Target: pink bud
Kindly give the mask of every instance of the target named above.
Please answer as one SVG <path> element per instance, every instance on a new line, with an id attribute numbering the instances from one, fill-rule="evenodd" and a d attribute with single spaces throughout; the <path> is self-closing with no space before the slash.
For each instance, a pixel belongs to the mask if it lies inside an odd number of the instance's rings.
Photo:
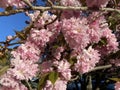
<path id="1" fill-rule="evenodd" d="M 7 41 L 11 40 L 13 38 L 10 34 L 8 37 L 7 35 Z"/>

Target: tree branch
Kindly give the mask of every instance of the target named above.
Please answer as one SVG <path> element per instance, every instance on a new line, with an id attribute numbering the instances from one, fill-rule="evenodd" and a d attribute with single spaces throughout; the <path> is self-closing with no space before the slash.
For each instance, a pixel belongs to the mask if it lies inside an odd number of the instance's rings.
<path id="1" fill-rule="evenodd" d="M 87 7 L 80 7 L 66 6 L 57 6 L 53 5 L 48 7 L 38 6 L 33 6 L 33 8 L 31 9 L 36 10 L 44 10 L 42 11 L 51 10 L 81 10 L 85 11 L 86 10 L 91 10 Z M 101 8 L 98 10 L 103 11 L 112 11 L 113 12 L 114 11 L 120 13 L 120 10 L 119 9 L 107 8 Z"/>
<path id="2" fill-rule="evenodd" d="M 47 0 L 47 1 L 52 7 L 54 5 L 51 0 Z"/>
<path id="3" fill-rule="evenodd" d="M 31 6 L 31 4 L 26 4 L 28 5 L 32 8 L 29 8 L 29 10 L 40 10 L 44 11 L 49 10 L 82 10 L 83 11 L 88 10 L 92 11 L 87 7 L 80 7 L 66 6 L 58 6 L 54 5 L 50 6 L 43 7 L 45 6 Z M 0 12 L 0 16 L 7 16 L 13 14 L 20 13 L 26 11 L 25 9 L 15 9 L 17 10 L 12 10 L 8 11 Z M 120 10 L 119 9 L 107 8 L 101 8 L 98 10 L 103 11 L 109 11 L 116 12 L 120 13 Z M 26 3 L 27 3 L 28 2 L 26 2 Z M 25 0 L 25 1 L 26 1 L 26 0 Z"/>
<path id="4" fill-rule="evenodd" d="M 17 10 L 12 10 L 8 11 L 0 12 L 0 16 L 8 16 L 12 14 L 20 13 L 26 11 L 25 9 L 15 9 Z"/>
<path id="5" fill-rule="evenodd" d="M 104 69 L 106 69 L 112 67 L 112 65 L 107 65 L 105 66 L 100 66 L 96 67 L 93 69 L 88 72 L 90 72 L 99 70 Z"/>
<path id="6" fill-rule="evenodd" d="M 31 9 L 33 6 L 29 0 L 23 0 L 23 2 L 29 6 Z"/>
<path id="7" fill-rule="evenodd" d="M 33 90 L 30 84 L 27 80 L 25 80 L 28 86 L 29 90 Z"/>
<path id="8" fill-rule="evenodd" d="M 99 10 L 104 11 L 112 11 L 113 12 L 114 11 L 120 13 L 120 9 L 108 8 L 102 8 Z"/>
<path id="9" fill-rule="evenodd" d="M 48 7 L 38 6 L 33 6 L 33 10 L 44 10 L 42 11 L 51 10 L 88 10 L 88 8 L 86 7 L 78 7 L 66 6 L 68 7 L 64 6 L 57 6 L 53 5 Z"/>

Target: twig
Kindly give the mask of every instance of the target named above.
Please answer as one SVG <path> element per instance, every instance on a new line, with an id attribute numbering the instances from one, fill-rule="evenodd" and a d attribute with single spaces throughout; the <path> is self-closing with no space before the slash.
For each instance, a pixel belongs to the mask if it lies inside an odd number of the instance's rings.
<path id="1" fill-rule="evenodd" d="M 54 18 L 51 22 L 45 23 L 45 25 L 43 26 L 45 26 L 49 25 L 53 23 L 60 17 L 61 13 L 60 11 L 55 18 L 55 20 Z"/>
<path id="2" fill-rule="evenodd" d="M 108 8 L 102 8 L 99 10 L 104 11 L 110 11 L 115 12 L 113 11 L 120 13 L 120 9 Z"/>
<path id="3" fill-rule="evenodd" d="M 16 43 L 11 43 L 7 45 L 10 46 L 18 44 L 21 44 L 25 42 L 14 42 Z"/>
<path id="4" fill-rule="evenodd" d="M 68 7 L 64 6 L 57 6 L 53 5 L 53 6 L 46 7 L 40 6 L 35 6 L 34 5 L 33 10 L 45 10 L 43 11 L 50 10 L 88 10 L 88 8 L 86 7 L 78 7 L 66 6 Z"/>
<path id="5" fill-rule="evenodd" d="M 80 76 L 76 76 L 76 77 L 69 80 L 71 83 L 71 81 L 75 81 L 75 80 L 79 79 Z"/>
<path id="6" fill-rule="evenodd" d="M 88 72 L 89 73 L 93 71 L 104 69 L 106 69 L 112 67 L 112 65 L 108 65 L 104 66 L 100 66 L 96 67 Z M 79 79 L 80 76 L 76 76 L 75 78 L 68 80 L 70 81 L 74 81 L 78 79 Z M 90 78 L 91 78 L 91 77 L 90 76 Z"/>
<path id="7" fill-rule="evenodd" d="M 29 0 L 23 0 L 23 2 L 29 6 L 31 9 L 33 6 Z"/>
<path id="8" fill-rule="evenodd" d="M 66 6 L 57 6 L 53 5 L 49 7 L 35 6 L 33 6 L 33 10 L 42 10 L 46 11 L 47 10 L 52 10 L 50 9 L 55 10 L 81 10 L 85 11 L 86 10 L 91 10 L 87 7 L 80 7 Z M 120 13 L 120 10 L 119 9 L 107 8 L 101 8 L 98 10 L 103 11 L 112 11 L 113 12 L 114 11 Z"/>
<path id="9" fill-rule="evenodd" d="M 92 90 L 92 76 L 90 74 L 88 83 L 87 87 L 87 90 Z"/>
<path id="10" fill-rule="evenodd" d="M 29 90 L 33 90 L 30 84 L 27 80 L 25 80 L 29 88 Z"/>
<path id="11" fill-rule="evenodd" d="M 80 7 L 66 6 L 58 6 L 54 5 L 50 6 L 43 7 L 45 6 L 32 6 L 29 4 L 28 4 L 31 8 L 28 9 L 30 10 L 40 10 L 44 11 L 49 10 L 80 10 L 84 11 L 87 10 L 91 10 L 89 8 L 85 7 Z M 15 9 L 17 10 L 13 10 L 2 12 L 0 12 L 0 16 L 7 16 L 13 14 L 20 13 L 26 11 L 27 9 Z M 116 12 L 120 13 L 120 10 L 119 9 L 107 8 L 101 8 L 98 10 L 103 11 L 109 11 Z M 27 0 L 25 0 L 25 1 L 26 1 Z"/>
<path id="12" fill-rule="evenodd" d="M 108 65 L 104 66 L 100 66 L 96 67 L 93 69 L 88 72 L 90 72 L 98 70 L 105 69 L 112 67 L 112 65 Z"/>
<path id="13" fill-rule="evenodd" d="M 53 6 L 53 4 L 51 0 L 47 0 L 48 3 L 52 6 Z"/>
<path id="14" fill-rule="evenodd" d="M 20 13 L 26 11 L 25 9 L 15 9 L 17 10 L 12 10 L 8 11 L 0 12 L 0 16 L 8 16 L 12 14 Z"/>

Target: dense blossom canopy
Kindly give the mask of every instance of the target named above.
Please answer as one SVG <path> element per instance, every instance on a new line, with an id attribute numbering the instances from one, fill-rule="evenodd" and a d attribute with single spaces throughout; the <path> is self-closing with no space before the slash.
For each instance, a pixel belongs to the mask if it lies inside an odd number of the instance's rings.
<path id="1" fill-rule="evenodd" d="M 61 16 L 62 17 L 58 17 L 56 13 L 49 11 L 41 11 L 37 10 L 33 12 L 25 11 L 25 14 L 30 17 L 31 20 L 28 22 L 30 23 L 34 22 L 32 28 L 30 29 L 29 34 L 26 35 L 27 37 L 20 46 L 19 46 L 15 49 L 11 51 L 10 66 L 4 74 L 0 76 L 0 90 L 28 90 L 26 86 L 24 86 L 22 81 L 26 80 L 27 81 L 31 80 L 32 82 L 33 78 L 34 78 L 38 79 L 39 77 L 44 78 L 44 83 L 41 84 L 40 88 L 43 90 L 66 90 L 67 86 L 67 82 L 74 78 L 75 75 L 74 72 L 81 74 L 83 74 L 87 73 L 95 68 L 98 63 L 102 61 L 101 57 L 102 57 L 113 52 L 113 53 L 117 51 L 118 49 L 118 43 L 114 33 L 113 35 L 111 28 L 110 30 L 108 24 L 104 15 L 100 15 L 101 11 L 91 11 L 87 16 L 87 13 L 82 11 L 68 10 L 63 10 L 61 13 L 60 11 L 56 12 L 59 13 L 60 12 Z M 5 8 L 9 7 L 10 6 L 16 8 L 22 8 L 29 7 L 27 6 L 35 0 L 1 0 L 0 5 L 0 7 Z M 96 7 L 105 7 L 107 4 L 109 0 L 86 0 L 86 2 L 87 6 L 91 8 L 95 6 Z M 64 6 L 71 6 L 78 7 L 82 6 L 82 3 L 78 0 L 60 0 L 59 5 Z M 12 36 L 8 36 L 7 41 L 12 40 Z M 56 4 L 58 2 L 55 0 L 51 0 L 52 3 Z M 51 76 L 56 79 L 55 80 L 51 80 Z M 41 78 L 39 82 L 42 82 Z M 101 44 L 102 40 L 103 42 L 101 46 Z M 115 87 L 118 88 L 118 85 Z"/>

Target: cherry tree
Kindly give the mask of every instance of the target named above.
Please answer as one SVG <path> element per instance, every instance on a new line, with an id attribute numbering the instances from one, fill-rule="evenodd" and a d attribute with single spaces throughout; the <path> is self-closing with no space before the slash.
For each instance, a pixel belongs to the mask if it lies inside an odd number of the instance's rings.
<path id="1" fill-rule="evenodd" d="M 92 90 L 92 80 L 95 80 L 99 82 L 104 75 L 109 80 L 116 82 L 115 90 L 119 90 L 120 86 L 119 83 L 119 79 L 120 71 L 119 73 L 120 59 L 120 30 L 119 26 L 120 16 L 120 9 L 119 0 L 43 0 L 46 6 L 42 6 L 38 4 L 39 0 L 1 0 L 0 7 L 4 9 L 4 11 L 0 12 L 0 16 L 7 16 L 20 13 L 23 13 L 31 19 L 25 22 L 29 25 L 20 31 L 16 31 L 14 36 L 7 36 L 6 41 L 0 42 L 0 76 L 0 90 L 66 90 L 68 84 L 74 81 L 79 80 L 85 79 L 85 82 L 82 84 L 81 82 L 81 90 Z M 101 87 L 96 85 L 96 90 Z M 96 78 L 97 74 L 99 76 Z M 99 78 L 100 80 L 96 79 Z"/>

